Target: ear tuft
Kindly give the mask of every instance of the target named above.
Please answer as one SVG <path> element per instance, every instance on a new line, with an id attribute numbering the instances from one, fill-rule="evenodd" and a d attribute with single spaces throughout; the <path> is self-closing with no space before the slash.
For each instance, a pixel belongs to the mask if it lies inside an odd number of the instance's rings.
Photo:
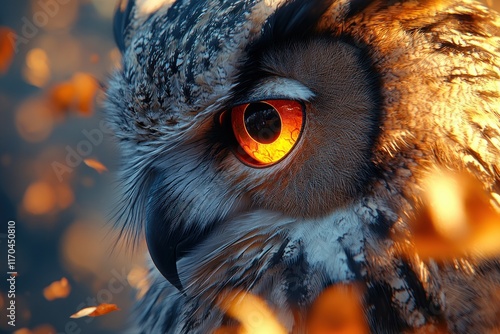
<path id="1" fill-rule="evenodd" d="M 127 46 L 127 40 L 128 30 L 132 17 L 133 8 L 135 7 L 135 0 L 120 0 L 118 3 L 117 8 L 115 12 L 113 26 L 114 24 L 114 35 L 115 41 L 120 51 L 124 53 Z"/>

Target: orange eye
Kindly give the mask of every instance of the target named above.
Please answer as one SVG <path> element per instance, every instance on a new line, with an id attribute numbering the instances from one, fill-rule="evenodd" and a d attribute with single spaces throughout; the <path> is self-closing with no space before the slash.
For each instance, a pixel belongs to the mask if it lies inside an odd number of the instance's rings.
<path id="1" fill-rule="evenodd" d="M 287 100 L 268 100 L 259 102 L 249 103 L 234 107 L 231 111 L 231 121 L 234 134 L 239 145 L 239 147 L 236 151 L 237 156 L 246 163 L 251 165 L 260 166 L 270 165 L 279 161 L 287 155 L 295 145 L 301 134 L 304 122 L 304 116 L 303 105 L 297 101 Z"/>

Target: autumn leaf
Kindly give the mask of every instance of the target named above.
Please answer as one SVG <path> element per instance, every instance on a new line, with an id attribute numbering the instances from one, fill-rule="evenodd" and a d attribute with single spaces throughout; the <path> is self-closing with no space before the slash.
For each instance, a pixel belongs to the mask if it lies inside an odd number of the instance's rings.
<path id="1" fill-rule="evenodd" d="M 287 334 L 286 330 L 276 317 L 265 301 L 254 295 L 246 293 L 233 293 L 231 292 L 219 301 L 220 307 L 230 316 L 239 321 L 240 326 L 235 328 L 220 328 L 217 333 L 254 334 Z"/>
<path id="2" fill-rule="evenodd" d="M 336 284 L 324 290 L 312 305 L 308 316 L 307 329 L 307 334 L 366 334 L 370 333 L 369 327 L 364 315 L 363 298 L 363 289 L 356 284 Z"/>
<path id="3" fill-rule="evenodd" d="M 119 309 L 116 304 L 100 304 L 93 313 L 92 312 L 89 316 L 95 317 L 100 316 L 119 310 Z"/>
<path id="4" fill-rule="evenodd" d="M 15 51 L 15 34 L 10 28 L 4 27 L 0 27 L 0 74 L 5 74 L 9 68 L 11 64 L 14 57 Z"/>
<path id="5" fill-rule="evenodd" d="M 43 294 L 46 299 L 50 301 L 57 299 L 64 298 L 66 298 L 69 294 L 71 290 L 71 287 L 67 279 L 63 277 L 60 281 L 56 281 L 52 283 L 47 287 L 43 290 Z"/>
<path id="6" fill-rule="evenodd" d="M 70 316 L 70 318 L 79 318 L 87 316 L 92 317 L 96 317 L 105 315 L 114 311 L 119 310 L 119 309 L 116 304 L 101 304 L 97 306 L 88 307 L 81 310 Z"/>
<path id="7" fill-rule="evenodd" d="M 108 171 L 108 170 L 102 163 L 95 159 L 84 159 L 84 163 L 89 167 L 95 170 L 100 174 L 104 172 Z"/>
<path id="8" fill-rule="evenodd" d="M 93 306 L 95 307 L 88 307 L 81 310 L 77 312 L 70 316 L 70 318 L 80 318 L 84 317 L 89 316 L 95 311 L 96 311 L 97 307 Z"/>
<path id="9" fill-rule="evenodd" d="M 414 243 L 420 256 L 437 259 L 448 259 L 463 255 L 467 253 L 477 254 L 482 256 L 500 254 L 500 215 L 493 206 L 494 200 L 484 189 L 480 181 L 465 173 L 455 174 L 436 170 L 424 183 L 423 205 L 417 210 L 416 215 L 411 222 L 411 226 L 414 236 Z"/>
<path id="10" fill-rule="evenodd" d="M 99 88 L 99 84 L 95 78 L 91 75 L 86 73 L 76 73 L 70 80 L 61 83 L 53 87 L 50 92 L 49 97 L 51 103 L 55 111 L 59 114 L 65 114 L 71 110 L 75 110 L 81 115 L 88 116 L 92 113 L 94 105 L 94 100 Z"/>
<path id="11" fill-rule="evenodd" d="M 71 81 L 75 87 L 76 99 L 76 108 L 81 114 L 86 115 L 90 115 L 93 110 L 94 98 L 99 88 L 99 84 L 95 78 L 91 75 L 84 73 L 78 73 L 73 76 Z"/>
<path id="12" fill-rule="evenodd" d="M 55 110 L 59 113 L 65 112 L 71 108 L 74 102 L 75 96 L 75 89 L 74 85 L 70 82 L 63 82 L 53 87 L 50 93 L 50 100 Z"/>

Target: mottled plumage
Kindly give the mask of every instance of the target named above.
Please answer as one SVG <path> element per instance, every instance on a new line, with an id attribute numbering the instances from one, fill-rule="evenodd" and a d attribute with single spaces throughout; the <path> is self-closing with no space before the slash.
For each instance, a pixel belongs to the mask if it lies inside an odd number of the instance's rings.
<path id="1" fill-rule="evenodd" d="M 154 265 L 151 270 L 151 287 L 137 307 L 137 322 L 142 333 L 210 333 L 230 321 L 217 306 L 217 297 L 232 289 L 248 291 L 265 299 L 289 333 L 305 333 L 303 321 L 312 302 L 330 284 L 359 281 L 365 288 L 364 307 L 372 333 L 418 333 L 435 325 L 444 326 L 452 333 L 497 333 L 500 329 L 500 304 L 488 301 L 500 290 L 500 262 L 471 256 L 448 261 L 422 260 L 413 248 L 409 224 L 421 202 L 423 179 L 437 167 L 469 173 L 480 181 L 494 206 L 500 203 L 500 16 L 474 1 L 436 0 L 377 1 L 345 0 L 249 0 L 243 1 L 131 0 L 123 4 L 116 17 L 115 34 L 123 54 L 123 66 L 112 76 L 107 93 L 107 117 L 123 153 L 123 205 L 119 222 L 136 239 L 145 236 Z M 305 124 L 297 144 L 284 159 L 270 166 L 256 168 L 238 159 L 231 131 L 220 120 L 220 113 L 240 104 L 273 99 L 296 100 L 304 104 Z"/>

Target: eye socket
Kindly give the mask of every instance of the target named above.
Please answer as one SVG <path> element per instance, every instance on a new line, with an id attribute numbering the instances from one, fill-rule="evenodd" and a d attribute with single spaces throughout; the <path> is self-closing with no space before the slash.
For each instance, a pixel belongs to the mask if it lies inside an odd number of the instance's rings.
<path id="1" fill-rule="evenodd" d="M 293 149 L 301 134 L 304 122 L 304 108 L 302 104 L 296 101 L 290 100 L 268 100 L 257 102 L 249 103 L 233 107 L 230 112 L 232 130 L 238 144 L 238 147 L 235 152 L 239 159 L 247 164 L 258 167 L 268 166 L 281 160 Z"/>

